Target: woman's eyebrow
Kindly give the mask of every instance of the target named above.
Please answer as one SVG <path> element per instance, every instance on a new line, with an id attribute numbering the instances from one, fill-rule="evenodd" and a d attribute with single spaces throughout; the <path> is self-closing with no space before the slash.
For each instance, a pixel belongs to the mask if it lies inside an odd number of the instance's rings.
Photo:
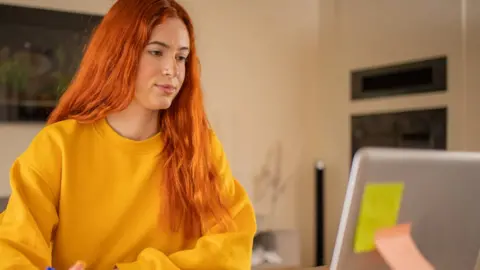
<path id="1" fill-rule="evenodd" d="M 159 41 L 152 41 L 147 44 L 148 45 L 158 45 L 168 49 L 168 48 L 172 47 L 171 46 L 163 42 Z M 184 50 L 189 51 L 189 48 L 184 46 L 182 47 L 180 47 L 179 50 Z"/>

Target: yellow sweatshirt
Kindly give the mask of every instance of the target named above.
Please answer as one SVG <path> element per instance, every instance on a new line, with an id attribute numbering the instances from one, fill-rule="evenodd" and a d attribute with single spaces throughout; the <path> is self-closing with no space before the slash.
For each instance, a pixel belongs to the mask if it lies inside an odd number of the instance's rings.
<path id="1" fill-rule="evenodd" d="M 162 178 L 161 166 L 157 166 L 163 139 L 158 135 L 143 141 L 133 141 L 120 136 L 103 120 L 90 124 L 81 124 L 73 120 L 66 120 L 46 127 L 35 137 L 28 148 L 13 164 L 10 179 L 12 191 L 10 200 L 0 222 L 0 269 L 45 269 L 48 265 L 60 270 L 67 269 L 78 260 L 85 261 L 87 269 L 112 270 L 116 264 L 120 270 L 138 269 L 181 270 L 245 270 L 250 268 L 253 237 L 256 230 L 254 211 L 245 191 L 233 177 L 220 143 L 216 137 L 214 141 L 214 158 L 218 164 L 220 174 L 231 201 L 231 210 L 238 229 L 227 233 L 210 233 L 192 241 L 185 241 L 181 233 L 169 231 L 168 221 L 159 216 L 160 202 L 159 182 Z"/>

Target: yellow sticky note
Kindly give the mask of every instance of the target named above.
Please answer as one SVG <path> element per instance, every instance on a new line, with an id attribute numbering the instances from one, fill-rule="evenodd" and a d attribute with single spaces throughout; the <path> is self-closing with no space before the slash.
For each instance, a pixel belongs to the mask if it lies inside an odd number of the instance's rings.
<path id="1" fill-rule="evenodd" d="M 354 253 L 368 252 L 375 249 L 375 234 L 377 230 L 395 226 L 397 224 L 397 220 L 403 194 L 404 187 L 404 183 L 400 182 L 390 183 L 369 183 L 365 186 L 361 204 L 354 242 Z"/>

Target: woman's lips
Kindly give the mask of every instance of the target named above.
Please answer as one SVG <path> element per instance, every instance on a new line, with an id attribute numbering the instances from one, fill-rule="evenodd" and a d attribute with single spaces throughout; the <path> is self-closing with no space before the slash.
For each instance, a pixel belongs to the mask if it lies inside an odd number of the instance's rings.
<path id="1" fill-rule="evenodd" d="M 170 84 L 155 84 L 156 87 L 160 90 L 167 94 L 171 94 L 175 93 L 176 89 L 177 88 Z"/>

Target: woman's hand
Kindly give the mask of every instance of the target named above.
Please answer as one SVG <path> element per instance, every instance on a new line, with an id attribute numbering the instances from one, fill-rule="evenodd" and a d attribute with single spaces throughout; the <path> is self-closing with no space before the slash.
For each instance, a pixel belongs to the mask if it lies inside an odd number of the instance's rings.
<path id="1" fill-rule="evenodd" d="M 68 269 L 70 270 L 85 270 L 85 263 L 81 261 L 77 261 L 73 266 Z"/>

